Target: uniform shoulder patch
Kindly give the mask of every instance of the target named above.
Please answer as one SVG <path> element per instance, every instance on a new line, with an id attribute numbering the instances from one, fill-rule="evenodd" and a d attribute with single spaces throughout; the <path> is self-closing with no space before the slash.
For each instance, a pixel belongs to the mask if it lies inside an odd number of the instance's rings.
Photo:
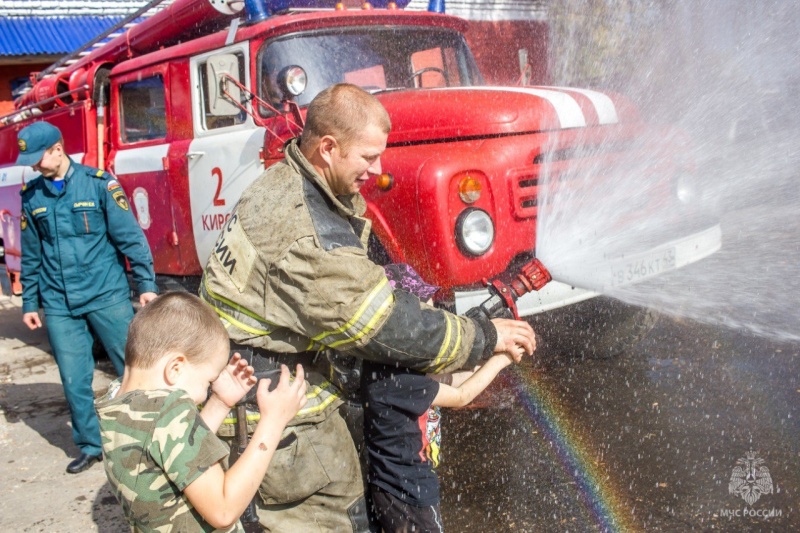
<path id="1" fill-rule="evenodd" d="M 20 215 L 20 227 L 21 231 L 25 231 L 27 229 L 28 225 L 28 220 L 25 214 Z"/>
<path id="2" fill-rule="evenodd" d="M 24 196 L 31 193 L 35 189 L 37 184 L 42 180 L 41 176 L 37 176 L 37 177 L 24 184 L 23 185 L 20 191 L 20 196 Z"/>
<path id="3" fill-rule="evenodd" d="M 118 206 L 125 211 L 129 211 L 129 205 L 127 199 L 124 192 L 120 189 L 112 193 L 112 197 Z"/>
<path id="4" fill-rule="evenodd" d="M 112 179 L 107 182 L 107 189 L 109 192 L 113 191 L 117 189 L 121 189 L 121 185 L 116 179 Z"/>
<path id="5" fill-rule="evenodd" d="M 102 170 L 97 170 L 95 177 L 102 177 L 104 173 L 104 171 Z"/>

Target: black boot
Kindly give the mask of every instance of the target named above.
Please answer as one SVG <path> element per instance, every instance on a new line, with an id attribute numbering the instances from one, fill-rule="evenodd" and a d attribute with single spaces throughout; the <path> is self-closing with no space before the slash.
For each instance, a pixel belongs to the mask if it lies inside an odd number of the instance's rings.
<path id="1" fill-rule="evenodd" d="M 90 455 L 85 453 L 81 453 L 78 458 L 77 458 L 68 464 L 66 471 L 71 474 L 76 474 L 84 471 L 91 467 L 96 462 L 100 462 L 102 459 L 102 454 L 96 455 Z"/>

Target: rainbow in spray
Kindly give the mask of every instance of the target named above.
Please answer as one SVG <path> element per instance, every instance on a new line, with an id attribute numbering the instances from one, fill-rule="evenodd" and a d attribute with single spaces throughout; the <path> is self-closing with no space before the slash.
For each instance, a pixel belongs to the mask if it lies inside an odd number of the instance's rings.
<path id="1" fill-rule="evenodd" d="M 559 405 L 558 396 L 552 388 L 548 387 L 545 380 L 537 378 L 535 373 L 524 375 L 517 369 L 512 374 L 513 385 L 519 404 L 526 413 L 533 428 L 541 433 L 544 439 L 552 444 L 553 459 L 560 464 L 565 475 L 574 481 L 587 527 L 591 524 L 600 531 L 609 532 L 625 532 L 637 530 L 632 521 L 632 515 L 626 498 L 614 484 L 597 453 L 592 451 L 581 431 Z"/>

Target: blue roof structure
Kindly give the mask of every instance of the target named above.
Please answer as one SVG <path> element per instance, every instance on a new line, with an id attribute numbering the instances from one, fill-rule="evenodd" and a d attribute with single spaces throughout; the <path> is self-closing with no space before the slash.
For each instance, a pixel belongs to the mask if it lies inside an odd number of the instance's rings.
<path id="1" fill-rule="evenodd" d="M 52 55 L 70 53 L 121 21 L 125 17 L 117 16 L 100 17 L 96 16 L 81 16 L 49 17 L 29 16 L 27 17 L 0 17 L 0 57 L 7 56 Z"/>

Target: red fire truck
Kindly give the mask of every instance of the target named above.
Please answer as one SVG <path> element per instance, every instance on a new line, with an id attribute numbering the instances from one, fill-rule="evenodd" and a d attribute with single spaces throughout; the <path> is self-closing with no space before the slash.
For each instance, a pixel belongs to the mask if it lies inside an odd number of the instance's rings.
<path id="1" fill-rule="evenodd" d="M 443 287 L 443 302 L 462 312 L 487 297 L 481 281 L 512 270 L 531 259 L 535 243 L 538 189 L 547 158 L 548 172 L 579 172 L 581 163 L 575 154 L 580 143 L 602 143 L 612 136 L 621 147 L 643 127 L 634 107 L 617 95 L 582 89 L 522 86 L 508 87 L 485 86 L 463 34 L 468 22 L 444 13 L 403 10 L 408 2 L 375 0 L 355 9 L 320 0 L 246 0 L 244 12 L 236 11 L 243 3 L 230 0 L 165 0 L 160 11 L 85 55 L 66 58 L 37 76 L 33 88 L 16 102 L 16 111 L 0 120 L 0 211 L 7 269 L 14 282 L 19 275 L 19 190 L 34 174 L 30 168 L 15 166 L 17 131 L 34 121 L 45 120 L 62 129 L 67 151 L 74 160 L 111 171 L 123 186 L 152 249 L 157 274 L 164 284 L 196 282 L 216 239 L 243 189 L 271 164 L 282 158 L 281 146 L 302 129 L 306 106 L 321 89 L 338 82 L 352 82 L 375 94 L 389 112 L 393 126 L 382 162 L 384 173 L 363 189 L 375 236 L 373 251 L 381 258 L 412 264 L 426 280 Z M 597 295 L 556 281 L 518 300 L 520 315 L 530 315 L 566 307 Z M 718 228 L 684 238 L 684 253 L 674 267 L 697 260 L 719 248 Z M 444 2 L 431 0 L 435 12 Z"/>

